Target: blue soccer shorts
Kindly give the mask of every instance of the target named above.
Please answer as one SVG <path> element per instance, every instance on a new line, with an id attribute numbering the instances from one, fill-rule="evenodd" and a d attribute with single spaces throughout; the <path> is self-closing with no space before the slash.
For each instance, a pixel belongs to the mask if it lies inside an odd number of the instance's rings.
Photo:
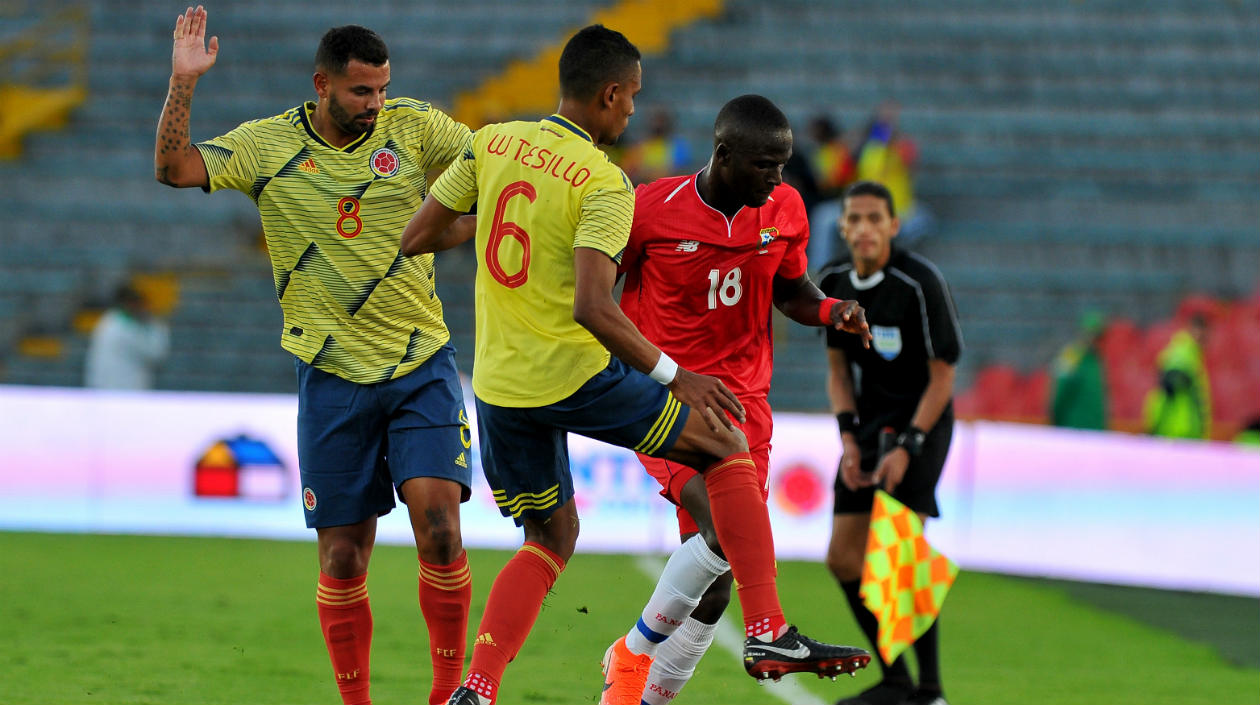
<path id="1" fill-rule="evenodd" d="M 445 478 L 463 485 L 462 500 L 467 501 L 471 492 L 471 433 L 451 347 L 445 345 L 415 370 L 398 378 L 375 384 L 356 384 L 297 360 L 299 396 L 298 427 L 298 454 L 306 525 L 312 529 L 352 524 L 390 512 L 396 506 L 395 495 L 406 480 L 417 477 Z"/>
<path id="2" fill-rule="evenodd" d="M 684 426 L 690 409 L 674 398 L 667 388 L 614 357 L 606 368 L 565 399 L 543 407 L 521 408 L 496 406 L 476 399 L 482 467 L 501 513 L 521 525 L 524 519 L 544 520 L 574 497 L 566 437 L 568 431 L 660 458 L 674 446 Z"/>

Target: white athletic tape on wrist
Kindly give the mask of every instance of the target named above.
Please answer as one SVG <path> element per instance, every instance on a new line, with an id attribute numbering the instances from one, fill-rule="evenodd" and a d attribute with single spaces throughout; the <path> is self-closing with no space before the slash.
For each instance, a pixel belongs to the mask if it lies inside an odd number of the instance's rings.
<path id="1" fill-rule="evenodd" d="M 652 379 L 663 385 L 667 385 L 671 383 L 676 376 L 678 369 L 678 364 L 663 352 L 662 352 L 654 368 L 649 374 Z"/>

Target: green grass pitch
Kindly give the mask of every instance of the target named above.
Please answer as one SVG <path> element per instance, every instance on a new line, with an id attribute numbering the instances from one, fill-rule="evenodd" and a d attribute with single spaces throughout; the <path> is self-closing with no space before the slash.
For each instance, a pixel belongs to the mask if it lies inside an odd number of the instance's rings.
<path id="1" fill-rule="evenodd" d="M 314 611 L 316 564 L 313 543 L 185 538 L 0 533 L 0 703 L 45 705 L 310 705 L 339 703 Z M 1200 596 L 1185 609 L 1217 611 L 1218 623 L 1235 631 L 1244 665 L 1199 640 L 1183 638 L 1175 626 L 1154 626 L 1062 585 L 964 571 L 947 600 L 942 626 L 944 679 L 954 704 L 1260 704 L 1260 625 L 1256 600 L 1227 599 L 1216 609 Z M 523 651 L 507 672 L 499 703 L 595 703 L 600 689 L 599 659 L 608 643 L 631 626 L 653 583 L 631 557 L 578 554 L 559 581 Z M 372 669 L 373 701 L 379 705 L 423 703 L 430 675 L 425 631 L 416 601 L 415 550 L 380 545 L 373 556 L 369 585 L 375 620 Z M 847 643 L 862 643 L 840 594 L 821 564 L 782 562 L 779 581 L 786 612 L 809 635 Z M 677 704 L 780 703 L 745 674 L 733 655 L 714 646 Z M 470 630 L 475 628 L 492 578 L 510 554 L 500 551 L 471 551 L 474 591 Z M 875 682 L 875 669 L 838 682 L 795 676 L 798 684 L 827 704 Z M 1179 621 L 1202 626 L 1191 613 Z M 1121 592 L 1126 605 L 1140 598 Z"/>

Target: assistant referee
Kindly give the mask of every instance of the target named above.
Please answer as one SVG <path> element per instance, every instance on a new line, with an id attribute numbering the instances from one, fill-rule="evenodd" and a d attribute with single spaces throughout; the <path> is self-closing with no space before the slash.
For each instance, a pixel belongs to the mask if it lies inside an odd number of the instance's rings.
<path id="1" fill-rule="evenodd" d="M 865 310 L 873 339 L 869 350 L 854 336 L 827 330 L 828 394 L 839 423 L 843 452 L 836 478 L 833 528 L 826 560 L 865 635 L 876 646 L 878 622 L 862 602 L 859 591 L 875 487 L 883 487 L 922 518 L 940 516 L 935 491 L 948 451 L 954 422 L 951 402 L 956 364 L 963 346 L 956 310 L 944 278 L 932 263 L 920 255 L 893 247 L 899 226 L 892 197 L 885 185 L 869 181 L 853 184 L 844 194 L 840 229 L 853 260 L 828 264 L 821 273 L 819 288 L 829 297 L 857 300 Z M 891 664 L 881 663 L 882 681 L 856 696 L 839 701 L 853 705 L 945 705 L 939 669 L 937 623 L 913 644 L 919 669 L 917 684 L 911 677 L 903 656 Z"/>

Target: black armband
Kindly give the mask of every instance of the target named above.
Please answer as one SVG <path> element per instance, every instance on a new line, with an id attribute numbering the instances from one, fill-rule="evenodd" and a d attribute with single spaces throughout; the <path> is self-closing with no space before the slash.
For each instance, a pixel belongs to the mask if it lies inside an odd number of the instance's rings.
<path id="1" fill-rule="evenodd" d="M 914 426 L 910 426 L 898 436 L 896 440 L 896 445 L 905 449 L 911 457 L 917 457 L 921 454 L 926 437 L 926 432 Z"/>
<path id="2" fill-rule="evenodd" d="M 835 415 L 840 433 L 856 433 L 858 429 L 858 418 L 856 414 L 852 412 L 840 412 Z"/>

